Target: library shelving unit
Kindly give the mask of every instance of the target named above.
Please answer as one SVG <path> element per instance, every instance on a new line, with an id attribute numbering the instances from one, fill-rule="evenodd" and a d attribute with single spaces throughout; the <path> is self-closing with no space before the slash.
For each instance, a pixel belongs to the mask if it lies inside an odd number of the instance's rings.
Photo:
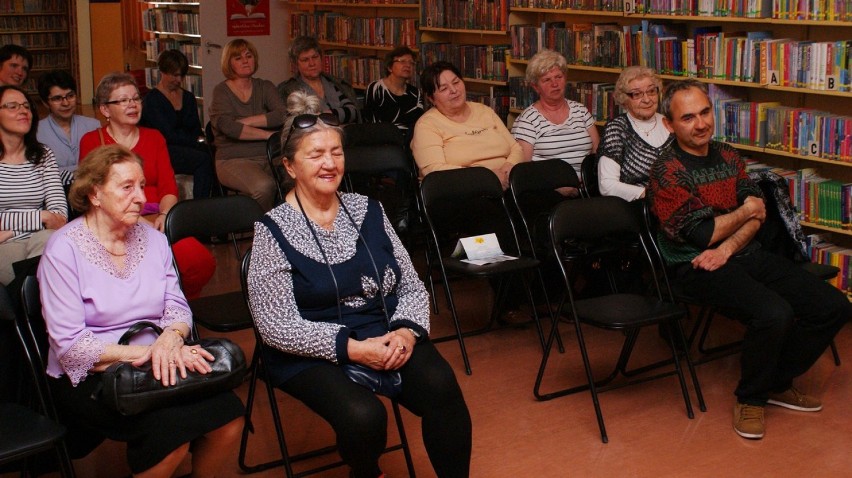
<path id="1" fill-rule="evenodd" d="M 17 44 L 27 48 L 33 56 L 33 63 L 30 67 L 29 79 L 23 87 L 30 95 L 37 96 L 37 80 L 42 73 L 54 69 L 67 69 L 79 83 L 76 12 L 76 0 L 2 0 L 0 4 L 0 44 Z"/>
<path id="2" fill-rule="evenodd" d="M 725 140 L 755 160 L 800 174 L 818 170 L 818 175 L 832 180 L 839 187 L 852 181 L 852 68 L 852 8 L 838 0 L 791 2 L 780 0 L 685 2 L 671 0 L 513 0 L 509 10 L 509 30 L 512 46 L 508 61 L 515 96 L 529 100 L 518 77 L 523 76 L 530 56 L 542 46 L 560 51 L 568 59 L 569 80 L 594 84 L 614 83 L 624 66 L 642 64 L 657 70 L 664 82 L 692 76 L 710 85 L 716 110 L 717 138 Z M 852 247 L 852 230 L 847 229 L 849 218 L 819 218 L 801 222 L 808 233 L 831 232 L 832 241 Z M 511 114 L 518 114 L 526 104 L 520 100 Z M 807 193 L 793 190 L 794 198 Z M 759 128 L 765 114 L 766 126 Z M 737 12 L 745 5 L 750 10 Z M 694 70 L 688 66 L 694 58 Z M 720 122 L 729 126 L 720 130 Z"/>
<path id="3" fill-rule="evenodd" d="M 145 56 L 149 65 L 146 69 L 146 86 L 150 89 L 154 88 L 159 80 L 159 72 L 156 66 L 157 58 L 162 51 L 173 49 L 181 51 L 187 58 L 190 66 L 188 74 L 184 80 L 184 88 L 193 93 L 199 103 L 199 112 L 203 121 L 203 102 L 201 53 L 199 19 L 201 2 L 197 0 L 182 0 L 162 1 L 138 0 L 146 7 L 142 13 L 143 30 L 147 38 L 145 42 Z"/>
<path id="4" fill-rule="evenodd" d="M 418 15 L 420 4 L 415 0 L 367 0 L 345 1 L 278 0 L 291 7 L 289 35 L 291 40 L 300 35 L 316 36 L 323 49 L 325 61 L 324 70 L 331 75 L 344 79 L 357 89 L 363 90 L 373 81 L 380 79 L 385 73 L 382 63 L 385 54 L 397 47 L 405 45 L 413 50 L 418 51 Z"/>
<path id="5" fill-rule="evenodd" d="M 510 94 L 508 87 L 509 74 L 506 59 L 510 48 L 508 29 L 508 0 L 476 0 L 468 2 L 453 2 L 441 0 L 421 0 L 420 38 L 421 42 L 421 64 L 426 65 L 438 60 L 446 60 L 456 65 L 463 75 L 469 99 L 490 105 L 505 120 L 509 112 Z"/>

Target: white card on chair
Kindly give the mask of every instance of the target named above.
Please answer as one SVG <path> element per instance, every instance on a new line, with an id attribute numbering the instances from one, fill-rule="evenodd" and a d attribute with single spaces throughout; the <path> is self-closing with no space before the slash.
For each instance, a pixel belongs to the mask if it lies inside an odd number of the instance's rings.
<path id="1" fill-rule="evenodd" d="M 462 259 L 462 261 L 477 265 L 480 265 L 508 260 L 517 259 L 514 257 L 505 255 L 499 244 L 496 234 L 492 233 L 489 234 L 460 238 L 452 255 L 455 259 L 466 255 L 467 259 Z"/>

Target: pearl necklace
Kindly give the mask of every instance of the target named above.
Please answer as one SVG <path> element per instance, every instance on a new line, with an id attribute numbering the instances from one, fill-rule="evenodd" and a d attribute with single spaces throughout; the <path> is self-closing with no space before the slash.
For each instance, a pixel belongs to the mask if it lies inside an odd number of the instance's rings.
<path id="1" fill-rule="evenodd" d="M 657 124 L 657 117 L 654 113 L 653 119 L 653 123 L 651 127 L 647 130 L 640 128 L 638 123 L 628 113 L 628 117 L 633 125 L 634 129 L 638 132 L 643 133 L 646 137 L 650 136 L 650 133 L 656 128 Z"/>

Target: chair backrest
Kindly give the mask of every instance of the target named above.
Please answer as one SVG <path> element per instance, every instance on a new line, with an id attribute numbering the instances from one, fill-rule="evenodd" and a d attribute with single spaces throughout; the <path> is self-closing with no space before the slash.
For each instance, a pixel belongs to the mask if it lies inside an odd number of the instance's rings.
<path id="1" fill-rule="evenodd" d="M 515 228 L 506 206 L 502 186 L 495 173 L 484 167 L 469 167 L 459 169 L 436 171 L 429 174 L 422 181 L 420 190 L 425 214 L 436 243 L 441 248 L 441 239 L 450 239 L 490 233 L 495 233 L 504 251 L 508 254 L 519 254 L 520 248 Z"/>
<path id="2" fill-rule="evenodd" d="M 573 167 L 566 162 L 558 159 L 526 162 L 515 165 L 512 169 L 509 180 L 509 189 L 515 207 L 521 220 L 523 230 L 529 243 L 534 256 L 536 256 L 536 247 L 540 242 L 542 238 L 546 237 L 547 222 L 550 212 L 557 203 L 570 199 L 555 190 L 564 187 L 579 188 L 580 182 Z"/>
<path id="3" fill-rule="evenodd" d="M 356 174 L 373 175 L 396 171 L 400 172 L 408 176 L 412 175 L 411 166 L 405 151 L 405 140 L 397 127 L 391 123 L 354 123 L 344 126 L 344 144 L 345 170 L 346 174 Z"/>
<path id="4" fill-rule="evenodd" d="M 599 158 L 595 153 L 591 153 L 583 159 L 581 166 L 581 171 L 583 188 L 586 197 L 595 197 L 600 196 L 598 169 Z"/>
<path id="5" fill-rule="evenodd" d="M 254 223 L 261 219 L 264 213 L 260 205 L 253 199 L 247 196 L 239 195 L 195 199 L 179 202 L 169 210 L 165 223 L 165 233 L 171 245 L 182 239 L 189 237 L 206 237 L 221 236 L 233 233 L 240 233 L 253 231 Z"/>
<path id="6" fill-rule="evenodd" d="M 282 135 L 282 131 L 276 131 L 267 139 L 266 146 L 266 152 L 267 160 L 275 182 L 277 195 L 276 204 L 280 204 L 284 199 L 283 182 L 285 175 L 283 169 L 281 143 Z"/>
<path id="7" fill-rule="evenodd" d="M 5 288 L 0 288 L 0 322 L 13 322 L 26 361 L 25 365 L 31 378 L 35 393 L 34 397 L 43 414 L 54 420 L 57 418 L 46 379 L 45 366 L 48 348 L 46 328 L 41 313 L 41 305 L 39 297 L 39 286 L 35 276 L 28 276 L 24 279 L 21 294 L 23 313 L 18 315 L 14 309 L 11 300 Z"/>

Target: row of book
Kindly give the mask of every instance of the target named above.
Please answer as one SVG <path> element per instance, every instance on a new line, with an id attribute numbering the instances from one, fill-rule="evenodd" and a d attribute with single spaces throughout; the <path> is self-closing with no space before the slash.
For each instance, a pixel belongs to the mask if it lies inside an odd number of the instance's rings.
<path id="1" fill-rule="evenodd" d="M 852 91 L 852 40 L 824 41 L 798 41 L 790 39 L 773 39 L 769 31 L 735 32 L 722 32 L 718 26 L 700 26 L 687 33 L 685 24 L 654 23 L 644 20 L 637 24 L 621 26 L 609 23 L 596 23 L 566 24 L 562 22 L 550 22 L 537 25 L 523 24 L 510 27 L 512 58 L 528 59 L 543 47 L 562 52 L 569 64 L 619 68 L 634 65 L 648 66 L 663 74 L 728 80 L 817 90 Z"/>
<path id="2" fill-rule="evenodd" d="M 623 0 L 509 0 L 510 7 L 515 8 L 534 8 L 584 10 L 623 12 Z"/>
<path id="3" fill-rule="evenodd" d="M 504 31 L 508 28 L 508 0 L 470 0 L 466 1 L 448 0 L 421 0 L 421 24 L 427 27 L 456 29 Z"/>
<path id="4" fill-rule="evenodd" d="M 64 69 L 70 68 L 70 59 L 68 51 L 54 51 L 43 52 L 35 51 L 31 52 L 33 57 L 33 64 L 30 66 L 31 70 Z"/>
<path id="5" fill-rule="evenodd" d="M 68 47 L 68 35 L 60 33 L 16 34 L 4 34 L 0 35 L 0 44 L 15 44 L 23 46 L 29 49 L 50 48 L 57 48 Z"/>
<path id="6" fill-rule="evenodd" d="M 830 238 L 830 234 L 825 233 L 806 235 L 806 240 L 807 252 L 811 261 L 816 263 L 832 265 L 840 269 L 840 273 L 828 282 L 848 295 L 852 294 L 852 250 L 838 246 L 831 242 Z"/>
<path id="7" fill-rule="evenodd" d="M 836 21 L 852 21 L 852 3 L 845 0 L 773 0 L 772 5 L 772 18 L 779 19 L 797 20 Z"/>
<path id="8" fill-rule="evenodd" d="M 149 8 L 144 11 L 142 17 L 143 29 L 149 31 L 184 34 L 198 35 L 200 31 L 199 26 L 199 13 L 195 12 L 173 10 L 157 8 Z"/>
<path id="9" fill-rule="evenodd" d="M 185 76 L 183 80 L 183 88 L 190 92 L 197 98 L 203 98 L 202 76 L 190 74 Z M 157 67 L 145 67 L 145 84 L 148 89 L 154 89 L 159 82 L 162 75 Z"/>
<path id="10" fill-rule="evenodd" d="M 317 11 L 312 13 L 302 12 L 292 14 L 290 18 L 290 30 L 293 38 L 300 35 L 314 35 L 321 41 L 335 42 L 354 45 L 385 47 L 407 46 L 416 47 L 418 26 L 415 18 L 377 18 L 351 17 L 337 12 Z"/>
<path id="11" fill-rule="evenodd" d="M 425 42 L 420 45 L 423 64 L 428 65 L 438 61 L 448 61 L 458 67 L 464 77 L 468 78 L 495 81 L 508 81 L 508 72 L 506 60 L 510 45 L 460 45 L 443 42 Z"/>
<path id="12" fill-rule="evenodd" d="M 500 86 L 490 86 L 488 92 L 480 92 L 468 90 L 466 95 L 468 100 L 481 103 L 492 108 L 501 119 L 506 122 L 510 110 L 511 102 L 511 93 L 508 87 Z"/>
<path id="13" fill-rule="evenodd" d="M 47 30 L 67 30 L 68 26 L 66 15 L 46 15 L 19 17 L 10 16 L 8 17 L 0 17 L 0 32 L 44 31 Z"/>
<path id="14" fill-rule="evenodd" d="M 596 121 L 605 122 L 624 112 L 622 108 L 616 104 L 614 99 L 615 83 L 585 82 L 570 82 L 566 84 L 565 98 L 584 104 Z M 510 106 L 514 109 L 521 110 L 528 107 L 538 100 L 538 96 L 525 78 L 521 77 L 509 77 L 509 89 L 511 93 Z"/>
<path id="15" fill-rule="evenodd" d="M 815 157 L 852 164 L 852 117 L 812 109 L 786 106 L 774 101 L 756 102 L 747 101 L 734 97 L 715 85 L 710 85 L 710 97 L 714 108 L 715 120 L 714 136 L 716 140 L 776 150 L 798 155 Z"/>
<path id="16" fill-rule="evenodd" d="M 333 76 L 344 79 L 353 85 L 360 88 L 364 88 L 370 83 L 383 77 L 385 72 L 383 61 L 375 57 L 363 57 L 356 56 L 344 51 L 326 51 L 324 57 L 324 71 Z"/>
<path id="17" fill-rule="evenodd" d="M 69 2 L 66 0 L 0 0 L 0 13 L 66 13 Z"/>
<path id="18" fill-rule="evenodd" d="M 177 50 L 182 52 L 187 58 L 189 65 L 194 66 L 200 65 L 201 57 L 201 45 L 187 40 L 180 40 L 172 38 L 157 38 L 145 41 L 146 51 L 146 59 L 150 61 L 156 62 L 163 51 L 170 50 Z"/>

